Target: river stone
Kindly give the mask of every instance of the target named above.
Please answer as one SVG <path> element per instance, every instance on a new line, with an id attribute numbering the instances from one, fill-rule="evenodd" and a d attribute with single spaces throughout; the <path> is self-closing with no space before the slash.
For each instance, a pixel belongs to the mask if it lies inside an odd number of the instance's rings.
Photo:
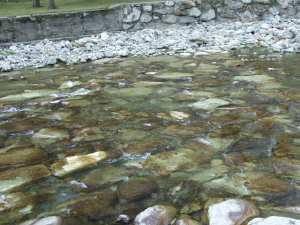
<path id="1" fill-rule="evenodd" d="M 199 222 L 193 219 L 189 216 L 185 215 L 181 216 L 180 217 L 180 218 L 176 220 L 175 225 L 202 225 Z"/>
<path id="2" fill-rule="evenodd" d="M 240 175 L 245 178 L 245 185 L 252 193 L 265 194 L 269 195 L 271 194 L 275 194 L 286 193 L 293 188 L 293 186 L 289 184 L 290 183 L 286 180 L 278 178 L 273 174 L 270 173 L 253 171 L 249 172 L 248 171 Z"/>
<path id="3" fill-rule="evenodd" d="M 212 9 L 208 9 L 208 10 L 203 12 L 201 15 L 200 19 L 202 20 L 200 21 L 204 21 L 204 22 L 212 20 L 216 18 L 216 14 L 214 9 L 210 8 Z"/>
<path id="4" fill-rule="evenodd" d="M 163 205 L 156 205 L 146 209 L 137 215 L 134 221 L 134 225 L 169 225 L 175 216 L 177 211 L 175 207 L 171 206 Z"/>
<path id="5" fill-rule="evenodd" d="M 128 23 L 130 23 L 138 21 L 141 15 L 141 10 L 137 7 L 133 7 L 127 6 L 129 7 L 124 8 L 124 15 L 123 22 Z"/>
<path id="6" fill-rule="evenodd" d="M 222 99 L 214 98 L 208 98 L 210 99 L 203 100 L 190 104 L 190 106 L 196 109 L 200 109 L 208 111 L 210 111 L 222 106 L 228 105 L 231 103 L 227 101 Z"/>
<path id="7" fill-rule="evenodd" d="M 85 155 L 78 155 L 67 157 L 63 160 L 57 162 L 52 165 L 51 168 L 53 175 L 60 177 L 62 177 L 74 172 L 85 168 L 94 165 L 100 161 L 104 160 L 107 156 L 106 152 L 102 151 L 99 151 Z"/>
<path id="8" fill-rule="evenodd" d="M 8 193 L 10 194 L 1 193 L 0 198 L 0 213 L 3 213 L 7 211 L 8 210 L 20 209 L 25 207 L 29 207 L 32 208 L 33 206 L 33 201 L 32 197 L 21 192 L 17 192 L 15 193 Z"/>
<path id="9" fill-rule="evenodd" d="M 258 216 L 259 213 L 256 207 L 251 203 L 247 201 L 239 199 L 230 199 L 220 203 L 214 204 L 210 206 L 209 207 L 208 211 L 209 225 L 241 225 L 243 224 L 250 219 L 256 216 Z"/>
<path id="10" fill-rule="evenodd" d="M 162 176 L 168 175 L 171 173 L 181 169 L 185 169 L 192 168 L 196 166 L 201 163 L 205 163 L 209 161 L 212 156 L 212 153 L 206 151 L 196 150 L 198 151 L 185 148 L 181 148 L 174 151 L 164 152 L 149 157 L 143 164 L 144 168 L 147 169 L 154 171 Z"/>
<path id="11" fill-rule="evenodd" d="M 25 165 L 35 164 L 40 160 L 42 160 L 45 156 L 44 152 L 39 149 L 35 148 L 19 148 L 21 149 L 16 148 L 16 149 L 11 150 L 8 152 L 1 154 L 0 155 L 0 167 L 5 166 L 13 166 L 15 167 Z"/>
<path id="12" fill-rule="evenodd" d="M 33 143 L 39 146 L 45 146 L 53 144 L 64 140 L 69 139 L 69 135 L 67 131 L 65 130 L 54 128 L 44 128 L 40 130 L 33 135 L 32 138 Z"/>
<path id="13" fill-rule="evenodd" d="M 188 114 L 183 112 L 175 111 L 171 111 L 170 114 L 170 116 L 174 118 L 179 120 L 183 120 L 188 118 L 191 116 Z"/>
<path id="14" fill-rule="evenodd" d="M 229 146 L 225 149 L 225 153 L 229 154 L 233 153 L 240 154 L 247 158 L 272 157 L 273 150 L 276 146 L 276 140 L 272 138 L 258 138 L 244 137 L 246 138 L 241 138 Z"/>
<path id="15" fill-rule="evenodd" d="M 247 76 L 244 75 L 240 76 L 234 76 L 233 80 L 234 79 L 236 81 L 242 81 L 258 83 L 262 83 L 262 84 L 269 81 L 273 81 L 274 79 L 273 77 L 266 75 L 249 75 Z"/>
<path id="16" fill-rule="evenodd" d="M 270 216 L 272 217 L 262 218 L 256 218 L 252 220 L 247 224 L 249 225 L 300 225 L 300 220 L 298 220 L 286 217 Z"/>
<path id="17" fill-rule="evenodd" d="M 119 182 L 128 180 L 129 178 L 128 176 L 131 172 L 126 169 L 117 167 L 109 166 L 107 167 L 93 170 L 85 176 L 82 180 L 82 182 L 88 186 L 88 187 L 93 189 L 106 185 L 111 185 Z"/>
<path id="18" fill-rule="evenodd" d="M 60 225 L 64 224 L 62 222 L 62 218 L 58 216 L 48 216 L 50 217 L 41 218 L 43 219 L 38 219 L 27 221 L 23 223 L 19 224 L 22 225 Z"/>
<path id="19" fill-rule="evenodd" d="M 109 190 L 104 190 L 100 192 L 94 192 L 86 196 L 79 197 L 78 199 L 68 201 L 68 202 L 64 203 L 57 208 L 59 208 L 63 209 L 63 211 L 67 212 L 67 214 L 75 217 L 80 216 L 89 217 L 87 218 L 95 219 L 99 219 L 106 216 L 111 216 L 115 214 L 116 214 L 114 207 L 117 202 L 117 196 L 116 192 Z"/>
<path id="20" fill-rule="evenodd" d="M 164 73 L 155 75 L 154 77 L 162 79 L 173 80 L 180 79 L 184 78 L 189 77 L 191 77 L 195 75 L 191 73 L 177 72 L 166 72 Z"/>
<path id="21" fill-rule="evenodd" d="M 162 22 L 164 23 L 171 24 L 175 24 L 177 20 L 177 16 L 173 15 L 163 15 L 162 18 Z"/>
<path id="22" fill-rule="evenodd" d="M 118 188 L 118 193 L 119 199 L 128 201 L 129 202 L 145 198 L 158 191 L 158 189 L 159 189 L 157 184 L 154 180 L 145 178 L 135 178 L 121 184 Z"/>
<path id="23" fill-rule="evenodd" d="M 55 93 L 57 91 L 51 90 L 25 90 L 23 93 L 12 95 L 7 96 L 0 98 L 0 102 L 10 102 L 23 101 L 32 99 L 36 98 L 45 97 L 49 96 Z"/>
<path id="24" fill-rule="evenodd" d="M 88 128 L 84 128 L 80 130 L 76 131 L 75 132 L 75 136 L 72 140 L 72 142 L 81 142 L 98 141 L 104 139 L 104 137 L 103 133 L 100 128 L 96 127 L 90 127 Z"/>
<path id="25" fill-rule="evenodd" d="M 147 87 L 130 87 L 130 88 L 112 89 L 106 91 L 110 94 L 115 95 L 122 97 L 129 97 L 127 98 L 134 97 L 141 97 L 149 95 L 154 91 L 151 88 Z"/>
<path id="26" fill-rule="evenodd" d="M 148 14 L 144 13 L 144 15 L 143 13 L 140 19 L 141 22 L 144 23 L 148 23 L 152 21 L 152 16 L 149 12 Z"/>
<path id="27" fill-rule="evenodd" d="M 79 85 L 82 83 L 79 81 L 75 81 L 67 80 L 69 81 L 65 81 L 60 85 L 59 89 L 68 89 Z"/>
<path id="28" fill-rule="evenodd" d="M 192 8 L 187 10 L 187 12 L 188 16 L 195 17 L 199 17 L 201 15 L 201 11 L 196 7 L 194 7 Z"/>
<path id="29" fill-rule="evenodd" d="M 43 165 L 33 165 L 35 166 L 23 167 L 17 169 L 9 170 L 0 173 L 0 192 L 12 191 L 13 190 L 27 184 L 40 179 L 51 175 L 51 174 L 47 167 Z"/>
<path id="30" fill-rule="evenodd" d="M 215 193 L 228 193 L 236 195 L 245 196 L 249 196 L 251 193 L 251 191 L 245 186 L 244 181 L 243 179 L 238 177 L 233 177 L 226 176 L 219 178 L 215 179 L 203 184 L 204 189 L 205 189 L 210 192 Z"/>

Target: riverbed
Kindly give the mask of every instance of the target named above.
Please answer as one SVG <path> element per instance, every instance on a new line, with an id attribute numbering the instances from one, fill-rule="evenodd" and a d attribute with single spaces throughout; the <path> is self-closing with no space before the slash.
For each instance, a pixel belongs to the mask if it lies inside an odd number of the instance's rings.
<path id="1" fill-rule="evenodd" d="M 132 57 L 121 59 L 102 60 L 76 65 L 59 65 L 37 69 L 26 69 L 0 74 L 0 224 L 19 224 L 23 221 L 55 215 L 64 218 L 64 224 L 117 224 L 121 214 L 132 221 L 136 215 L 146 208 L 158 204 L 172 205 L 177 211 L 176 216 L 185 215 L 202 224 L 208 224 L 207 209 L 210 204 L 231 198 L 249 200 L 258 208 L 260 217 L 276 215 L 299 219 L 300 185 L 300 125 L 299 54 L 283 55 L 262 49 L 241 49 L 232 51 L 194 56 L 184 54 L 172 56 Z"/>

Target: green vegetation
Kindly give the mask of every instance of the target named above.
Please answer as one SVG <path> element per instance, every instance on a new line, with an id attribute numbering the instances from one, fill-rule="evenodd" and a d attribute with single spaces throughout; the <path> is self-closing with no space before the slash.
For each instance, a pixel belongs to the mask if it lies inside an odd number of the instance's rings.
<path id="1" fill-rule="evenodd" d="M 32 8 L 32 1 L 28 0 L 13 1 L 9 0 L 8 1 L 4 0 L 0 1 L 0 17 L 7 16 L 14 16 L 34 14 L 53 12 L 76 11 L 84 10 L 101 8 L 105 8 L 112 5 L 120 3 L 137 2 L 142 0 L 56 0 L 56 5 L 58 8 L 54 10 L 48 10 L 48 0 L 41 0 L 41 7 L 37 8 Z"/>

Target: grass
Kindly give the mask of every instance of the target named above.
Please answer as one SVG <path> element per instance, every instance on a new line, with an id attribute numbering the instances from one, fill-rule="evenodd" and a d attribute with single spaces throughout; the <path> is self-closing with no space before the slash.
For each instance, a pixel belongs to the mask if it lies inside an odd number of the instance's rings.
<path id="1" fill-rule="evenodd" d="M 0 17 L 13 16 L 17 16 L 35 14 L 54 12 L 78 11 L 85 10 L 103 8 L 116 4 L 123 3 L 142 2 L 142 0 L 56 0 L 57 9 L 49 11 L 47 7 L 47 0 L 41 0 L 42 7 L 38 8 L 32 8 L 32 1 L 28 0 L 19 0 L 19 2 L 9 0 L 6 3 L 5 0 L 0 1 Z"/>

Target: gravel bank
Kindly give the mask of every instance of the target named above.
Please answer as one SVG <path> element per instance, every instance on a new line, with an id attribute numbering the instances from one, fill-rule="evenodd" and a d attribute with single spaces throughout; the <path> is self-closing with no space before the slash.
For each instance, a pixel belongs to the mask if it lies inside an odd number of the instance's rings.
<path id="1" fill-rule="evenodd" d="M 173 54 L 185 52 L 195 54 L 202 54 L 208 51 L 224 51 L 245 46 L 259 46 L 268 48 L 273 51 L 285 53 L 288 52 L 300 52 L 300 19 L 292 18 L 282 18 L 278 16 L 274 16 L 261 21 L 247 22 L 225 22 L 215 21 L 187 26 L 175 25 L 171 25 L 165 29 L 146 29 L 134 32 L 119 32 L 113 33 L 105 32 L 98 35 L 91 36 L 72 41 L 65 40 L 61 41 L 56 41 L 44 40 L 28 44 L 15 44 L 7 48 L 0 49 L 0 71 L 7 71 L 16 70 L 28 67 L 42 67 L 60 62 L 67 64 L 83 63 L 88 61 L 106 58 L 133 56 L 158 55 L 161 54 Z"/>

